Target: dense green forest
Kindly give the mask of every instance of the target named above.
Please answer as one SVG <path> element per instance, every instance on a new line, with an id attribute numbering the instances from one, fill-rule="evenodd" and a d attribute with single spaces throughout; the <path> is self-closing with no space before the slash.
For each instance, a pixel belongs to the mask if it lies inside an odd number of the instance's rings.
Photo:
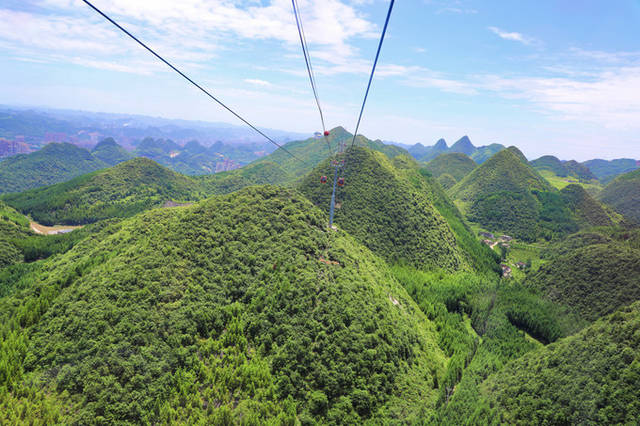
<path id="1" fill-rule="evenodd" d="M 0 161 L 0 193 L 18 192 L 37 187 L 63 182 L 80 175 L 108 167 L 107 164 L 93 156 L 86 150 L 67 143 L 52 143 L 33 153 L 16 155 Z"/>
<path id="2" fill-rule="evenodd" d="M 428 162 L 425 166 L 426 170 L 430 172 L 434 177 L 438 178 L 444 174 L 450 174 L 455 180 L 457 182 L 461 180 L 468 174 L 475 169 L 477 165 L 473 160 L 463 153 L 449 153 L 447 154 L 443 154 Z"/>
<path id="3" fill-rule="evenodd" d="M 353 147 L 344 154 L 344 165 L 339 174 L 347 183 L 338 189 L 336 196 L 337 206 L 335 216 L 335 223 L 377 254 L 392 262 L 403 262 L 429 269 L 439 268 L 453 270 L 470 268 L 462 252 L 458 247 L 455 236 L 446 221 L 430 201 L 427 195 L 415 188 L 384 154 L 364 148 Z M 326 210 L 330 203 L 333 174 L 332 160 L 328 158 L 303 180 L 300 189 L 313 203 Z M 329 177 L 326 184 L 319 183 L 322 175 Z"/>
<path id="4" fill-rule="evenodd" d="M 562 195 L 531 167 L 522 153 L 515 146 L 501 151 L 474 170 L 448 191 L 459 207 L 466 213 L 469 220 L 493 231 L 506 233 L 524 241 L 549 240 L 561 238 L 579 229 L 579 224 Z"/>
<path id="5" fill-rule="evenodd" d="M 500 372 L 489 377 L 481 387 L 482 400 L 470 422 L 476 424 L 581 424 L 587 425 L 608 424 L 637 424 L 640 413 L 640 303 L 635 303 L 597 322 L 576 335 L 530 353 L 508 364 Z"/>
<path id="6" fill-rule="evenodd" d="M 536 272 L 527 277 L 524 284 L 538 291 L 545 297 L 561 305 L 568 306 L 585 320 L 592 321 L 621 307 L 640 299 L 640 233 L 627 231 L 614 231 L 605 228 L 597 232 L 589 232 L 576 235 L 555 245 L 542 255 L 550 260 Z"/>
<path id="7" fill-rule="evenodd" d="M 581 228 L 586 228 L 592 226 L 610 226 L 614 225 L 614 216 L 608 209 L 591 196 L 587 192 L 583 187 L 577 184 L 571 184 L 560 190 L 565 204 L 572 213 L 575 220 Z M 620 220 L 615 220 L 616 223 Z"/>
<path id="8" fill-rule="evenodd" d="M 21 193 L 4 196 L 4 201 L 24 213 L 30 215 L 37 221 L 47 225 L 60 224 L 85 224 L 108 218 L 128 217 L 150 208 L 160 206 L 169 201 L 186 201 L 203 198 L 201 185 L 192 179 L 167 169 L 148 159 L 136 158 L 111 168 L 78 177 L 66 182 L 43 188 L 38 188 Z"/>
<path id="9" fill-rule="evenodd" d="M 467 155 L 482 152 L 464 137 L 444 154 L 424 165 L 399 148 L 358 136 L 359 145 L 335 157 L 323 138 L 289 143 L 286 148 L 310 160 L 298 164 L 280 150 L 241 169 L 205 176 L 184 176 L 145 158 L 137 158 L 51 186 L 3 196 L 0 202 L 0 424 L 524 424 L 631 424 L 639 417 L 640 233 L 627 211 L 636 211 L 637 172 L 617 177 L 608 187 L 610 207 L 597 201 L 579 184 L 570 184 L 558 192 L 534 169 L 518 149 L 494 146 L 498 152 L 478 167 Z M 71 233 L 47 236 L 34 234 L 24 213 L 44 224 L 89 224 Z M 195 142 L 176 148 L 169 140 L 148 140 L 138 148 L 171 152 L 179 148 L 195 158 L 207 149 Z M 113 140 L 104 140 L 91 154 L 104 164 L 119 163 L 125 155 Z M 479 228 L 508 233 L 521 240 L 491 250 L 477 235 Z M 335 159 L 345 186 L 337 187 L 335 229 L 327 227 Z M 582 167 L 542 157 L 545 167 L 563 166 L 570 177 Z M 328 138 L 333 148 L 353 136 L 339 127 Z M 513 277 L 503 276 L 501 264 L 514 269 Z"/>
<path id="10" fill-rule="evenodd" d="M 606 186 L 599 195 L 600 200 L 612 206 L 615 210 L 636 223 L 640 225 L 640 170 L 636 170 L 619 176 Z"/>
<path id="11" fill-rule="evenodd" d="M 75 245 L 69 252 L 52 257 L 28 275 L 32 285 L 0 300 L 0 420 L 11 423 L 23 419 L 84 424 L 121 422 L 148 423 L 198 422 L 259 424 L 269 420 L 279 423 L 314 422 L 359 423 L 367 419 L 410 421 L 433 416 L 447 357 L 438 346 L 436 329 L 392 276 L 386 264 L 341 231 L 327 231 L 325 215 L 296 192 L 274 187 L 254 187 L 181 209 L 158 209 L 131 218 Z"/>

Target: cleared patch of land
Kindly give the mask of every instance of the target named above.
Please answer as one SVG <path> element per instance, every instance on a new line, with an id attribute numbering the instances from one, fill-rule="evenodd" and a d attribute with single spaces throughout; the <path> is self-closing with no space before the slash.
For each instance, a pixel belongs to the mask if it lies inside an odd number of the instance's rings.
<path id="1" fill-rule="evenodd" d="M 57 226 L 45 226 L 38 223 L 34 221 L 30 221 L 30 229 L 39 234 L 46 235 L 53 235 L 67 233 L 72 231 L 76 229 L 82 228 L 83 226 L 56 225 Z"/>

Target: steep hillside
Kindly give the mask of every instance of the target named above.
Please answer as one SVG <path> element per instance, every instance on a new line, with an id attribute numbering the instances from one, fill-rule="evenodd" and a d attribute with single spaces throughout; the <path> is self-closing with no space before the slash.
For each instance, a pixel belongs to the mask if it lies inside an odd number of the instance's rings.
<path id="1" fill-rule="evenodd" d="M 527 276 L 525 285 L 538 291 L 545 297 L 562 305 L 569 307 L 587 321 L 593 321 L 602 316 L 610 313 L 620 307 L 640 300 L 640 250 L 634 244 L 634 240 L 625 239 L 624 234 L 614 239 L 604 234 L 590 233 L 579 234 L 580 238 L 559 243 L 557 247 L 553 247 L 547 255 L 550 260 L 537 271 Z"/>
<path id="2" fill-rule="evenodd" d="M 392 262 L 405 261 L 418 267 L 454 270 L 467 267 L 463 254 L 457 245 L 455 237 L 447 223 L 430 201 L 426 195 L 416 190 L 405 176 L 395 168 L 389 159 L 381 153 L 375 152 L 368 149 L 357 147 L 348 151 L 345 157 L 345 165 L 339 176 L 345 179 L 346 185 L 337 191 L 336 198 L 338 205 L 335 216 L 335 222 L 374 252 Z M 327 159 L 303 180 L 300 189 L 311 201 L 323 210 L 327 211 L 330 203 L 331 189 L 333 177 L 331 161 Z M 320 175 L 328 176 L 327 184 L 320 184 Z"/>
<path id="3" fill-rule="evenodd" d="M 477 165 L 473 160 L 466 155 L 461 153 L 449 153 L 447 154 L 443 154 L 428 162 L 425 166 L 426 170 L 430 172 L 434 177 L 438 178 L 445 173 L 450 175 L 457 181 L 461 180 L 474 169 Z"/>
<path id="4" fill-rule="evenodd" d="M 633 159 L 621 159 L 609 160 L 596 159 L 594 160 L 590 160 L 583 163 L 602 183 L 607 183 L 617 176 L 626 173 L 633 171 L 640 168 L 640 165 L 638 161 Z"/>
<path id="5" fill-rule="evenodd" d="M 451 175 L 447 173 L 441 175 L 437 178 L 437 182 L 441 185 L 443 189 L 447 190 L 453 187 L 457 182 L 455 178 Z"/>
<path id="6" fill-rule="evenodd" d="M 111 168 L 78 177 L 67 182 L 43 188 L 35 189 L 18 194 L 11 194 L 4 197 L 4 201 L 18 210 L 33 217 L 37 221 L 46 225 L 61 224 L 83 224 L 114 217 L 128 217 L 147 209 L 159 206 L 170 200 L 181 201 L 202 198 L 201 186 L 198 182 L 167 169 L 146 158 L 136 158 Z"/>
<path id="7" fill-rule="evenodd" d="M 311 138 L 301 141 L 286 143 L 285 148 L 304 162 L 292 157 L 281 149 L 278 149 L 272 153 L 254 162 L 254 164 L 265 162 L 271 162 L 279 165 L 289 177 L 287 183 L 293 182 L 301 178 L 313 170 L 318 164 L 326 159 L 338 149 L 340 143 L 345 143 L 348 148 L 351 144 L 353 135 L 340 126 L 330 131 L 329 142 L 331 146 L 331 152 L 324 138 Z M 372 141 L 360 135 L 356 139 L 356 145 L 362 147 L 366 147 L 373 150 L 381 152 L 389 157 L 393 157 L 407 152 L 404 149 L 394 145 L 385 145 L 380 140 Z"/>
<path id="8" fill-rule="evenodd" d="M 570 184 L 561 191 L 565 204 L 573 214 L 576 220 L 581 227 L 596 226 L 612 226 L 614 223 L 611 216 L 606 210 L 603 205 L 590 196 L 584 188 L 577 184 Z"/>
<path id="9" fill-rule="evenodd" d="M 640 340 L 637 335 L 640 324 L 640 303 L 636 303 L 600 320 L 580 333 L 528 354 L 509 364 L 502 370 L 488 378 L 482 389 L 484 403 L 479 406 L 470 422 L 476 424 L 635 424 L 640 416 L 640 385 Z"/>
<path id="10" fill-rule="evenodd" d="M 476 151 L 470 156 L 477 164 L 481 164 L 502 150 L 506 148 L 503 144 L 494 144 L 496 143 L 485 146 L 478 147 Z"/>
<path id="11" fill-rule="evenodd" d="M 452 188 L 448 192 L 466 214 L 469 219 L 493 231 L 505 232 L 520 239 L 531 241 L 542 237 L 550 239 L 577 231 L 578 227 L 560 195 L 528 164 L 524 156 L 515 146 L 501 151 L 478 167 Z"/>
<path id="12" fill-rule="evenodd" d="M 601 201 L 613 207 L 615 210 L 636 223 L 640 224 L 640 170 L 636 170 L 619 176 L 606 186 L 598 196 Z"/>
<path id="13" fill-rule="evenodd" d="M 89 151 L 67 143 L 51 143 L 40 150 L 29 154 L 17 155 L 6 159 L 0 163 L 0 193 L 19 192 L 29 189 L 65 181 L 77 176 L 107 167 L 108 165 L 91 155 Z"/>
<path id="14" fill-rule="evenodd" d="M 437 345 L 434 328 L 390 273 L 386 264 L 343 232 L 326 230 L 326 216 L 297 192 L 274 187 L 253 187 L 182 209 L 157 209 L 124 221 L 45 264 L 41 272 L 33 274 L 31 287 L 0 301 L 0 424 L 39 420 L 45 423 L 82 424 L 105 423 L 166 424 L 189 423 L 216 424 L 289 424 L 338 423 L 359 424 L 373 418 L 378 422 L 414 422 L 433 413 L 446 358 Z"/>
<path id="15" fill-rule="evenodd" d="M 94 157 L 108 165 L 113 166 L 133 158 L 131 154 L 115 142 L 114 138 L 106 138 L 95 146 L 91 152 Z"/>
<path id="16" fill-rule="evenodd" d="M 12 264 L 21 262 L 23 259 L 23 255 L 20 249 L 16 245 L 13 240 L 17 238 L 22 238 L 30 235 L 29 226 L 29 220 L 25 217 L 4 203 L 0 201 L 0 269 Z"/>

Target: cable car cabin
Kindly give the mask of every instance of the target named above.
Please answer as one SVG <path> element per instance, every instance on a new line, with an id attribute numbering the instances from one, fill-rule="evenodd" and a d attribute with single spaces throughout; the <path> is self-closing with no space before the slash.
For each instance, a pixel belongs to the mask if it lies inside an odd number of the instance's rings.
<path id="1" fill-rule="evenodd" d="M 327 176 L 321 176 L 320 181 L 323 184 L 327 183 Z"/>
<path id="2" fill-rule="evenodd" d="M 343 187 L 344 185 L 344 178 L 340 177 L 341 178 L 338 178 L 337 182 L 338 186 Z"/>
<path id="3" fill-rule="evenodd" d="M 330 134 L 331 133 L 327 130 L 324 131 L 324 136 L 328 137 Z"/>

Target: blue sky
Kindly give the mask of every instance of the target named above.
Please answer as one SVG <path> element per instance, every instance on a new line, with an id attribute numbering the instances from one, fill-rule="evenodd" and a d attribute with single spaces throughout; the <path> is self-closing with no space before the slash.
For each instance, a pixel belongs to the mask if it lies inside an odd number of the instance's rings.
<path id="1" fill-rule="evenodd" d="M 476 146 L 496 142 L 520 147 L 529 158 L 551 153 L 565 159 L 640 157 L 640 0 L 539 0 L 535 1 L 397 0 L 361 129 L 369 137 L 408 143 L 432 144 L 441 136 L 451 143 L 467 133 Z M 0 103 L 144 114 L 165 117 L 237 123 L 234 118 L 157 62 L 148 53 L 117 32 L 79 0 L 4 0 L 0 6 Z M 94 0 L 96 4 L 258 126 L 305 132 L 317 131 L 321 125 L 307 80 L 289 0 Z M 327 125 L 353 130 L 388 3 L 380 0 L 299 0 Z"/>

